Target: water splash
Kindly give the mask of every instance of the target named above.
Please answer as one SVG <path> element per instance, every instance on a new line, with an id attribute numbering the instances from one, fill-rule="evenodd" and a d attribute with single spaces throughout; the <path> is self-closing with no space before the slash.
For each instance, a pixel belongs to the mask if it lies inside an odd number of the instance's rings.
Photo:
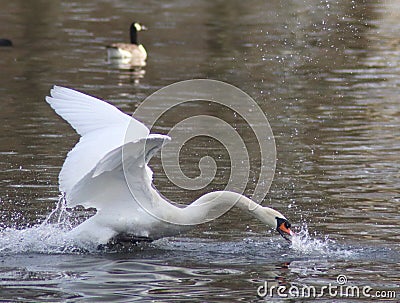
<path id="1" fill-rule="evenodd" d="M 57 254 L 68 253 L 80 253 L 96 249 L 96 247 L 83 246 L 70 236 L 68 232 L 70 231 L 74 224 L 71 220 L 71 213 L 67 211 L 65 197 L 60 195 L 60 198 L 55 209 L 50 213 L 43 223 L 35 226 L 22 229 L 12 228 L 7 228 L 0 231 L 0 254 L 6 254 L 33 253 Z"/>
<path id="2" fill-rule="evenodd" d="M 307 224 L 303 224 L 300 231 L 295 234 L 292 238 L 291 248 L 297 252 L 303 254 L 311 255 L 314 254 L 328 256 L 340 256 L 347 257 L 352 256 L 353 252 L 349 250 L 341 248 L 335 241 L 326 236 L 323 239 L 317 238 L 317 235 L 311 236 L 308 230 Z"/>
<path id="3" fill-rule="evenodd" d="M 56 207 L 48 216 L 44 221 L 42 224 L 43 225 L 53 224 L 58 225 L 61 227 L 66 227 L 70 229 L 72 228 L 72 225 L 70 221 L 71 215 L 71 214 L 67 209 L 67 202 L 65 197 L 65 193 L 64 193 L 59 196 L 59 199 L 56 206 Z"/>
<path id="4" fill-rule="evenodd" d="M 53 224 L 41 224 L 43 225 L 38 225 L 24 229 L 7 228 L 0 232 L 0 253 L 4 254 L 13 253 L 24 253 L 33 252 L 50 254 L 57 253 L 65 253 L 71 245 L 68 244 L 68 240 L 66 236 L 67 232 L 58 226 Z"/>

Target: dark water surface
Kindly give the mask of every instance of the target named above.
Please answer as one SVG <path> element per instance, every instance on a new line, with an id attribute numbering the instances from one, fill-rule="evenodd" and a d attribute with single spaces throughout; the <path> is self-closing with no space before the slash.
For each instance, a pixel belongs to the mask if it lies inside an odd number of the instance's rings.
<path id="1" fill-rule="evenodd" d="M 337 276 L 345 274 L 347 281 L 343 286 L 372 287 L 371 295 L 389 297 L 393 291 L 400 295 L 400 214 L 400 103 L 399 99 L 400 75 L 400 4 L 395 1 L 179 1 L 36 1 L 0 1 L 0 38 L 13 39 L 14 48 L 0 47 L 0 227 L 0 302 L 163 302 L 170 301 L 202 302 L 269 301 L 312 302 L 313 298 L 258 297 L 257 289 L 265 283 L 296 287 L 311 286 L 319 289 L 330 284 L 338 286 Z M 270 205 L 286 215 L 300 234 L 291 246 L 257 221 L 235 209 L 212 224 L 204 224 L 187 234 L 117 251 L 89 252 L 66 250 L 55 227 L 37 227 L 54 208 L 58 198 L 58 174 L 66 154 L 79 138 L 71 128 L 58 118 L 44 100 L 53 84 L 68 86 L 107 100 L 130 114 L 148 96 L 160 88 L 178 81 L 194 78 L 209 78 L 231 83 L 252 96 L 267 116 L 275 136 L 278 160 L 274 181 L 263 205 Z M 226 153 L 217 142 L 201 138 L 190 143 L 181 156 L 181 168 L 189 177 L 198 175 L 198 158 L 204 153 L 214 156 L 219 168 L 214 182 L 202 190 L 189 192 L 174 186 L 163 173 L 159 158 L 152 162 L 157 188 L 171 200 L 187 203 L 207 191 L 224 188 L 230 164 Z M 139 20 L 150 29 L 139 36 L 149 55 L 147 66 L 140 72 L 107 62 L 104 44 L 128 40 L 127 28 L 132 20 Z M 183 117 L 193 114 L 193 108 L 184 106 L 169 114 L 154 127 L 156 132 L 165 133 Z M 375 302 L 378 298 L 362 296 L 333 296 L 326 292 L 320 302 Z M 243 121 L 232 119 L 232 115 L 199 103 L 195 113 L 219 112 L 219 117 L 233 120 L 237 129 L 247 129 Z M 256 176 L 259 153 L 254 137 L 245 135 L 246 141 Z M 250 181 L 246 194 L 251 195 L 254 187 Z M 386 303 L 397 299 L 381 298 Z"/>

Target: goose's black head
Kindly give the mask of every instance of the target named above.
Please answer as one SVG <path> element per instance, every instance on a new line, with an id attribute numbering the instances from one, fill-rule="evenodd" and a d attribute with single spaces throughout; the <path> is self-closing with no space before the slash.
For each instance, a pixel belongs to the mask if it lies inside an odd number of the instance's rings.
<path id="1" fill-rule="evenodd" d="M 131 44 L 135 44 L 138 45 L 138 41 L 137 32 L 147 30 L 147 28 L 143 25 L 138 22 L 134 22 L 131 24 L 130 31 Z"/>

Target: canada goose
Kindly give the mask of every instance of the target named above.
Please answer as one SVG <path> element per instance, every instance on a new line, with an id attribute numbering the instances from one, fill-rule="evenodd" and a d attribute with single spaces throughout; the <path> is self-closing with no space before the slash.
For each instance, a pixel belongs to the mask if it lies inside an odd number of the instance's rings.
<path id="1" fill-rule="evenodd" d="M 0 38 L 0 46 L 11 46 L 13 45 L 11 40 L 3 38 Z"/>
<path id="2" fill-rule="evenodd" d="M 262 206 L 240 194 L 228 191 L 219 191 L 207 193 L 187 206 L 178 207 L 165 199 L 152 185 L 152 172 L 148 165 L 150 159 L 171 137 L 151 133 L 145 125 L 106 102 L 68 88 L 54 86 L 46 100 L 55 111 L 64 119 L 82 136 L 76 146 L 69 152 L 59 175 L 60 190 L 64 195 L 68 207 L 80 206 L 97 208 L 97 213 L 70 231 L 70 235 L 75 239 L 100 245 L 106 244 L 112 239 L 124 234 L 133 235 L 135 239 L 152 240 L 167 236 L 173 236 L 194 227 L 198 224 L 215 219 L 214 215 L 222 209 L 229 209 L 234 206 L 255 217 L 270 227 L 276 230 L 286 239 L 293 234 L 288 221 L 281 213 L 271 208 Z"/>
<path id="3" fill-rule="evenodd" d="M 130 29 L 130 43 L 115 43 L 107 46 L 108 57 L 111 59 L 124 59 L 131 60 L 134 65 L 143 66 L 145 65 L 145 61 L 147 57 L 147 53 L 143 45 L 138 43 L 138 32 L 147 29 L 146 27 L 137 22 L 132 22 Z"/>

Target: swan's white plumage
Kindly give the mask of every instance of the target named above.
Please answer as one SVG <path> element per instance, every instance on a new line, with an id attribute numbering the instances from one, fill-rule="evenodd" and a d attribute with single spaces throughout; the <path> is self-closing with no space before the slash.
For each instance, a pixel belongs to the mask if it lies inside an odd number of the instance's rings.
<path id="1" fill-rule="evenodd" d="M 50 92 L 51 97 L 46 97 L 46 100 L 55 111 L 63 118 L 70 123 L 73 128 L 82 136 L 80 140 L 77 144 L 68 154 L 61 171 L 59 177 L 60 190 L 67 193 L 71 191 L 74 185 L 80 180 L 110 151 L 124 144 L 127 128 L 136 130 L 130 133 L 130 140 L 138 139 L 147 137 L 149 133 L 148 129 L 145 125 L 125 114 L 113 106 L 103 101 L 79 92 L 63 87 L 55 86 Z"/>
<path id="2" fill-rule="evenodd" d="M 54 86 L 54 88 L 50 90 L 51 97 L 46 97 L 46 100 L 55 111 L 63 118 L 70 123 L 73 128 L 82 136 L 94 131 L 105 128 L 114 127 L 128 127 L 129 123 L 136 123 L 135 127 L 138 127 L 138 131 L 140 130 L 149 133 L 149 130 L 141 123 L 133 119 L 113 106 L 105 102 L 91 96 L 64 87 Z"/>
<path id="3" fill-rule="evenodd" d="M 131 233 L 140 236 L 148 237 L 150 230 L 154 230 L 163 223 L 149 213 L 149 209 L 163 205 L 167 211 L 176 207 L 163 200 L 152 186 L 152 172 L 147 163 L 169 138 L 168 136 L 153 134 L 149 135 L 149 130 L 144 124 L 123 113 L 113 106 L 103 101 L 79 92 L 64 87 L 54 86 L 46 100 L 59 115 L 71 124 L 74 129 L 82 136 L 74 148 L 69 152 L 59 175 L 60 190 L 65 193 L 68 208 L 79 205 L 96 208 L 98 213 L 71 231 L 71 236 L 84 240 L 100 243 L 105 243 L 113 236 L 121 232 Z M 168 234 L 172 230 L 160 228 L 159 235 Z"/>
<path id="4" fill-rule="evenodd" d="M 251 214 L 273 228 L 277 228 L 277 218 L 285 218 L 279 212 L 259 205 L 242 195 L 227 191 L 207 193 L 186 207 L 179 207 L 164 199 L 152 185 L 152 173 L 147 164 L 150 159 L 170 137 L 162 135 L 149 134 L 149 130 L 145 125 L 125 114 L 106 102 L 67 88 L 54 86 L 46 100 L 59 115 L 71 124 L 74 129 L 82 136 L 74 148 L 69 152 L 59 175 L 60 190 L 65 193 L 68 207 L 80 205 L 97 208 L 96 214 L 70 231 L 70 236 L 81 241 L 86 241 L 97 244 L 105 244 L 113 237 L 121 233 L 126 233 L 141 237 L 157 238 L 174 235 L 197 224 L 209 221 L 221 215 L 234 205 Z"/>
<path id="5" fill-rule="evenodd" d="M 150 204 L 154 201 L 152 183 L 152 176 L 151 171 L 146 164 L 153 154 L 161 148 L 165 141 L 170 140 L 168 136 L 152 134 L 147 137 L 131 142 L 125 144 L 116 148 L 108 153 L 73 187 L 72 191 L 66 193 L 66 197 L 70 206 L 82 205 L 86 207 L 94 207 L 98 210 L 114 210 L 118 208 L 124 210 L 131 207 L 137 202 Z M 107 192 L 103 190 L 109 188 Z"/>

